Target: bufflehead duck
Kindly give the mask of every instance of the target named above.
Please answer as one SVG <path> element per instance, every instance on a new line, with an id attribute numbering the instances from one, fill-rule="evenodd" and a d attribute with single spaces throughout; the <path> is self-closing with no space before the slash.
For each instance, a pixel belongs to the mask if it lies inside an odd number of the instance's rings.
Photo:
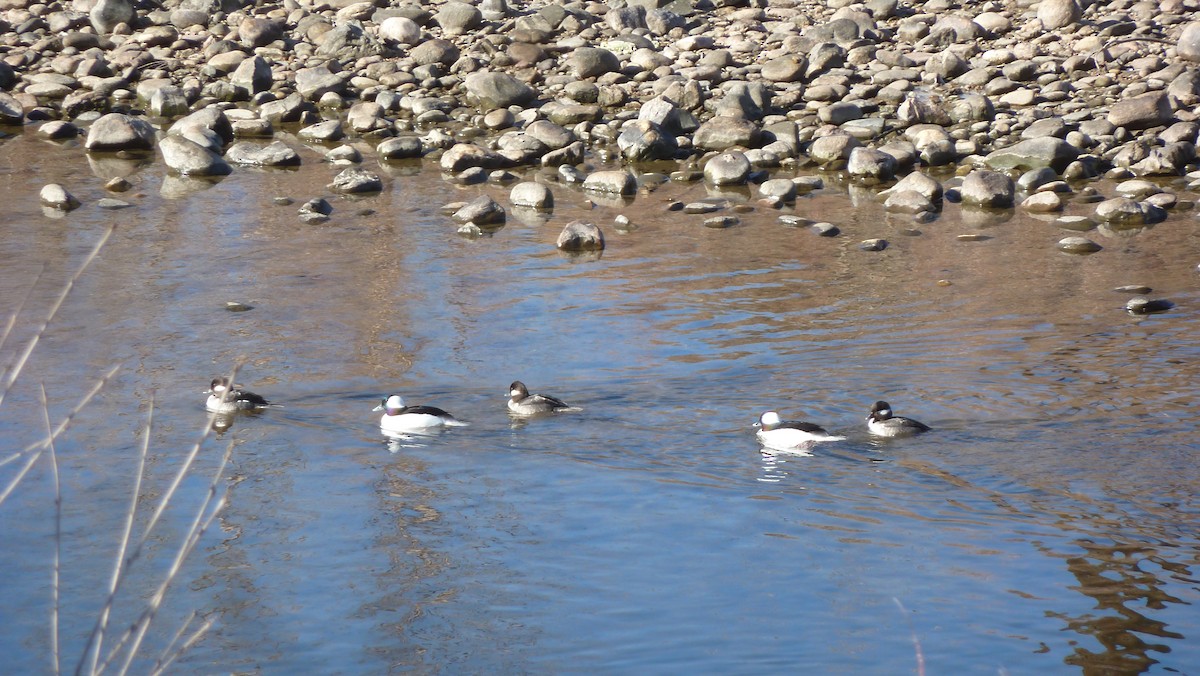
<path id="1" fill-rule="evenodd" d="M 380 421 L 380 427 L 385 431 L 400 432 L 429 429 L 444 426 L 463 426 L 468 425 L 442 409 L 430 406 L 406 406 L 400 395 L 390 395 L 372 410 L 385 412 Z"/>
<path id="2" fill-rule="evenodd" d="M 538 394 L 530 394 L 525 384 L 520 381 L 514 381 L 510 386 L 508 408 L 511 412 L 522 415 L 533 415 L 545 413 L 568 411 L 580 411 L 578 407 L 571 406 L 559 399 L 551 396 Z"/>
<path id="3" fill-rule="evenodd" d="M 253 411 L 270 406 L 271 402 L 265 400 L 263 396 L 241 389 L 241 385 L 231 384 L 228 378 L 212 378 L 212 383 L 209 384 L 209 400 L 204 402 L 204 407 L 215 413 L 232 413 L 236 411 Z"/>
<path id="4" fill-rule="evenodd" d="M 809 446 L 815 442 L 844 440 L 842 436 L 831 435 L 823 428 L 813 423 L 794 421 L 783 421 L 776 411 L 767 411 L 762 414 L 754 427 L 758 428 L 756 435 L 759 441 L 766 447 L 779 450 L 792 450 Z"/>
<path id="5" fill-rule="evenodd" d="M 206 409 L 212 412 L 221 413 L 229 413 L 237 411 L 254 410 L 269 407 L 270 403 L 262 396 L 242 389 L 239 385 L 231 384 L 229 378 L 219 377 L 212 380 L 210 385 L 209 396 L 206 402 Z"/>
<path id="6" fill-rule="evenodd" d="M 928 431 L 933 429 L 923 423 L 912 419 L 893 415 L 890 405 L 884 401 L 877 401 L 872 407 L 870 412 L 866 419 L 869 432 L 877 436 L 892 437 L 909 436 Z"/>

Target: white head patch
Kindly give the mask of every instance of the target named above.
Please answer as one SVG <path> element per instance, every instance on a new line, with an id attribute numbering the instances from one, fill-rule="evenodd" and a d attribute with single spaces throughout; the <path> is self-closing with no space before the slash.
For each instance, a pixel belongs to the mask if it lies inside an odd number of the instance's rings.
<path id="1" fill-rule="evenodd" d="M 774 411 L 766 411 L 760 418 L 760 423 L 763 425 L 775 425 L 780 423 L 781 419 L 778 413 Z"/>

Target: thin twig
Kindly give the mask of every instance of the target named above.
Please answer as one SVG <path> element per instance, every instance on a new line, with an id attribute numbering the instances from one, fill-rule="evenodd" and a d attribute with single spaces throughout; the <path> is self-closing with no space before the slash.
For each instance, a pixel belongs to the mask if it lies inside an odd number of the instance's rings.
<path id="1" fill-rule="evenodd" d="M 27 362 L 30 356 L 53 319 L 80 277 L 94 259 L 98 256 L 101 249 L 115 230 L 115 226 L 111 226 L 102 236 L 75 273 L 69 280 L 52 306 L 46 317 L 20 354 L 5 378 L 3 385 L 0 389 L 0 405 L 5 397 Z"/>
<path id="2" fill-rule="evenodd" d="M 170 665 L 204 636 L 214 623 L 210 618 L 190 636 L 187 641 L 176 650 L 173 654 L 160 658 L 160 663 L 151 671 L 151 676 L 158 676 L 163 673 Z"/>
<path id="3" fill-rule="evenodd" d="M 117 365 L 111 368 L 93 387 L 69 413 L 46 439 L 33 443 L 21 451 L 0 462 L 1 466 L 26 454 L 31 454 L 28 462 L 17 475 L 10 482 L 3 492 L 0 492 L 0 504 L 1 506 L 24 477 L 28 470 L 44 450 L 66 431 L 75 417 L 107 383 L 121 366 Z"/>
<path id="4" fill-rule="evenodd" d="M 97 622 L 98 629 L 94 649 L 90 649 L 90 663 L 88 673 L 94 672 L 98 656 L 102 648 L 104 634 L 106 630 L 119 581 L 126 571 L 127 567 L 125 556 L 130 540 L 140 495 L 145 465 L 153 429 L 153 422 L 155 399 L 152 393 L 150 398 L 146 422 L 143 428 L 143 442 L 140 449 L 135 480 L 120 542 L 109 583 L 109 592 Z"/>
<path id="5" fill-rule="evenodd" d="M 25 306 L 47 269 L 47 267 L 44 263 L 34 279 L 9 317 L 8 321 L 2 334 L 0 334 L 0 349 L 6 343 L 15 324 L 18 318 L 23 312 Z M 10 363 L 4 368 L 4 373 L 7 373 L 12 364 Z"/>
<path id="6" fill-rule="evenodd" d="M 175 646 L 194 621 L 199 615 L 198 611 L 193 611 L 181 625 L 156 660 L 150 673 L 156 673 L 161 669 L 164 662 L 171 653 L 175 650 Z"/>
<path id="7" fill-rule="evenodd" d="M 40 388 L 43 417 L 49 441 L 49 457 L 54 489 L 55 521 L 55 549 L 53 558 L 51 591 L 52 597 L 50 632 L 52 665 L 55 676 L 60 674 L 59 620 L 60 604 L 60 571 L 62 540 L 62 496 L 57 457 L 52 435 L 52 428 L 44 382 Z"/>
<path id="8" fill-rule="evenodd" d="M 153 595 L 147 607 L 122 638 L 120 644 L 124 644 L 129 633 L 135 632 L 130 645 L 126 652 L 124 661 L 117 673 L 123 676 L 127 673 L 140 647 L 141 643 L 160 607 L 170 585 L 178 575 L 184 562 L 194 549 L 196 545 L 226 504 L 225 497 L 217 498 L 217 493 L 224 470 L 232 454 L 233 444 L 232 439 L 209 486 L 205 499 L 199 508 L 182 545 L 177 552 L 167 574 Z M 102 673 L 122 646 L 118 645 L 101 666 L 97 673 Z M 205 514 L 215 499 L 216 504 L 205 519 Z"/>

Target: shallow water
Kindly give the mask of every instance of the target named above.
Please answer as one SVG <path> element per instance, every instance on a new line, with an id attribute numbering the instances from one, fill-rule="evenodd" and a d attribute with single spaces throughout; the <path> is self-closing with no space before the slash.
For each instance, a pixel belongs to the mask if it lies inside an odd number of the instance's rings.
<path id="1" fill-rule="evenodd" d="M 64 283 L 110 224 L 117 229 L 56 316 L 0 411 L 0 430 L 14 451 L 44 434 L 37 386 L 45 384 L 55 421 L 113 364 L 122 367 L 56 446 L 64 481 L 62 654 L 72 670 L 103 599 L 152 396 L 156 403 L 140 523 L 206 424 L 203 389 L 243 359 L 238 380 L 282 404 L 211 437 L 115 611 L 125 625 L 166 566 L 225 448 L 232 443 L 225 508 L 171 588 L 142 653 L 155 658 L 186 614 L 197 609 L 215 625 L 174 667 L 179 672 L 457 673 L 916 672 L 921 659 L 929 673 L 1190 672 L 1200 664 L 1197 426 L 1197 227 L 1191 210 L 1138 233 L 1091 232 L 1105 250 L 1089 257 L 1058 253 L 1053 243 L 1072 233 L 1020 212 L 987 216 L 952 204 L 931 224 L 885 214 L 869 193 L 826 176 L 827 188 L 781 211 L 837 223 L 844 235 L 829 240 L 776 222 L 780 214 L 737 192 L 709 195 L 702 185 L 664 185 L 627 203 L 588 199 L 575 187 L 554 183 L 557 207 L 544 219 L 514 217 L 491 237 L 463 239 L 440 206 L 487 192 L 506 204 L 507 186 L 455 186 L 426 162 L 379 168 L 388 184 L 380 196 L 336 200 L 332 222 L 304 226 L 295 211 L 337 173 L 310 148 L 299 171 L 240 171 L 216 184 L 165 177 L 162 164 L 86 159 L 81 149 L 42 143 L 27 133 L 0 143 L 0 194 L 8 211 L 0 247 L 0 311 L 14 312 L 28 288 L 31 296 L 1 355 L 6 363 L 35 330 Z M 0 511 L 3 563 L 0 649 L 14 673 L 48 670 L 54 491 L 41 462 Z M 386 439 L 371 408 L 392 392 L 450 410 L 473 424 L 429 438 Z M 848 436 L 804 454 L 762 454 L 749 426 L 768 408 Z M 517 379 L 584 408 L 578 413 L 521 422 L 504 412 L 507 384 Z M 866 436 L 862 417 L 879 397 L 936 428 L 921 438 L 879 441 Z M 707 197 L 750 205 L 737 227 L 714 231 L 664 205 Z M 569 257 L 552 246 L 561 226 L 575 217 L 597 221 L 609 242 L 602 256 Z M 1137 283 L 1178 304 L 1167 314 L 1131 318 L 1113 287 Z M 62 181 L 85 205 L 60 219 L 42 214 L 36 191 Z M 106 178 L 129 173 L 129 210 L 97 209 Z M 892 246 L 874 254 L 856 248 L 867 237 L 886 237 Z M 635 225 L 624 232 L 611 225 L 618 212 Z M 226 312 L 227 300 L 250 304 L 250 312 Z"/>

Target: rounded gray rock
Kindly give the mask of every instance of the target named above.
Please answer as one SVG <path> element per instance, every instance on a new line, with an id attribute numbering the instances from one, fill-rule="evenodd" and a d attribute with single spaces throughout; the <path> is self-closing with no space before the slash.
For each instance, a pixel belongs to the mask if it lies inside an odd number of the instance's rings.
<path id="1" fill-rule="evenodd" d="M 560 250 L 569 251 L 589 251 L 602 250 L 606 247 L 603 234 L 599 227 L 593 223 L 579 220 L 568 223 L 558 237 L 556 245 Z"/>
<path id="2" fill-rule="evenodd" d="M 144 150 L 154 149 L 155 131 L 147 120 L 119 113 L 109 113 L 92 122 L 84 145 L 87 150 L 98 151 L 113 151 L 137 149 Z"/>
<path id="3" fill-rule="evenodd" d="M 467 203 L 455 212 L 451 217 L 458 223 L 473 223 L 479 226 L 492 226 L 505 224 L 506 218 L 506 212 L 504 208 L 488 195 L 482 195 Z"/>
<path id="4" fill-rule="evenodd" d="M 1039 0 L 1036 16 L 1046 30 L 1057 30 L 1078 22 L 1082 16 L 1082 11 L 1076 0 Z"/>
<path id="5" fill-rule="evenodd" d="M 233 144 L 226 152 L 226 160 L 232 163 L 240 165 L 273 167 L 280 166 L 295 166 L 301 164 L 301 157 L 290 147 L 281 141 L 276 141 L 265 146 L 245 141 Z"/>
<path id="6" fill-rule="evenodd" d="M 583 189 L 591 191 L 624 195 L 630 195 L 635 193 L 637 189 L 637 183 L 633 176 L 626 171 L 616 170 L 603 170 L 589 173 L 583 182 Z"/>
<path id="7" fill-rule="evenodd" d="M 857 178 L 881 181 L 890 181 L 894 176 L 897 162 L 893 156 L 875 149 L 863 147 L 858 147 L 851 150 L 847 164 L 847 173 Z"/>
<path id="8" fill-rule="evenodd" d="M 713 185 L 740 185 L 745 183 L 750 173 L 752 166 L 745 154 L 739 151 L 732 151 L 723 153 L 711 158 L 704 166 L 704 175 L 707 182 Z"/>
<path id="9" fill-rule="evenodd" d="M 381 178 L 377 175 L 364 169 L 356 167 L 350 167 L 339 173 L 327 187 L 332 191 L 345 194 L 353 194 L 382 191 L 383 186 Z"/>
<path id="10" fill-rule="evenodd" d="M 510 200 L 514 206 L 542 209 L 548 209 L 554 205 L 553 194 L 550 189 L 543 184 L 531 181 L 527 181 L 516 184 L 510 192 Z"/>
<path id="11" fill-rule="evenodd" d="M 525 83 L 506 73 L 483 71 L 469 74 L 464 81 L 464 85 L 470 98 L 482 109 L 505 108 L 515 105 L 524 105 L 536 97 L 536 91 Z"/>
<path id="12" fill-rule="evenodd" d="M 52 183 L 44 186 L 40 192 L 40 201 L 45 206 L 62 211 L 70 211 L 80 206 L 79 200 L 69 193 L 62 185 Z"/>
<path id="13" fill-rule="evenodd" d="M 170 170 L 178 174 L 188 176 L 219 176 L 231 174 L 232 169 L 221 157 L 206 147 L 180 136 L 167 134 L 159 143 L 159 149 L 162 154 L 164 162 Z"/>
<path id="14" fill-rule="evenodd" d="M 1015 194 L 1015 188 L 1012 180 L 1006 175 L 996 172 L 984 170 L 976 170 L 967 175 L 963 181 L 960 191 L 962 202 L 966 205 L 989 208 L 1008 208 L 1013 206 Z"/>
<path id="15" fill-rule="evenodd" d="M 1057 248 L 1065 253 L 1086 254 L 1094 253 L 1103 249 L 1100 245 L 1087 238 L 1075 236 L 1061 239 L 1057 244 Z"/>

